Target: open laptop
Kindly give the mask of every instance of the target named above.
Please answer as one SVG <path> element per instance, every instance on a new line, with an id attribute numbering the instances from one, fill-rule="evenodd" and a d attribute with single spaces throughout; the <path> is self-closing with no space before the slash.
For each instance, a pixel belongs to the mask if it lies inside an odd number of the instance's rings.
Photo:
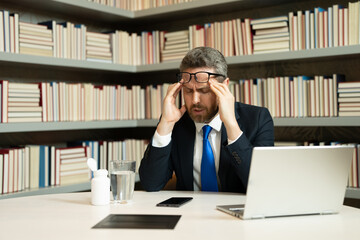
<path id="1" fill-rule="evenodd" d="M 243 219 L 253 219 L 271 217 L 317 214 L 327 214 L 338 213 L 343 204 L 354 148 L 350 146 L 296 146 L 292 147 L 255 147 L 253 150 L 245 205 L 230 205 L 216 206 L 217 209 Z"/>

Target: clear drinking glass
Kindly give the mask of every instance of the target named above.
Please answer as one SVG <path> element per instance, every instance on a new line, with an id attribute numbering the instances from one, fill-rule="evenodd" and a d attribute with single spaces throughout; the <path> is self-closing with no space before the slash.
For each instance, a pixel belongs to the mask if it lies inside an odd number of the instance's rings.
<path id="1" fill-rule="evenodd" d="M 121 204 L 127 203 L 132 200 L 135 184 L 135 175 L 136 161 L 130 160 L 114 160 L 110 162 L 109 169 L 110 173 L 111 187 L 113 198 L 113 203 L 123 203 Z"/>

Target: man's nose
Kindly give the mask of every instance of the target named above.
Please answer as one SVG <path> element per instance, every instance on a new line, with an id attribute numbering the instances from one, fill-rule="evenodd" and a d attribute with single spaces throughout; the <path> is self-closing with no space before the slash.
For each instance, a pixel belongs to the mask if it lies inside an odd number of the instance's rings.
<path id="1" fill-rule="evenodd" d="M 198 104 L 200 101 L 200 94 L 195 90 L 194 90 L 192 98 L 193 104 Z"/>

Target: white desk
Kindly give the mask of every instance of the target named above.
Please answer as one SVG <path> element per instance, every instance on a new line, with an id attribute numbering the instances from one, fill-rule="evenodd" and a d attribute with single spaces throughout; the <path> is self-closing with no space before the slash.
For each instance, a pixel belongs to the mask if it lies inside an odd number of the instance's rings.
<path id="1" fill-rule="evenodd" d="M 160 240 L 167 239 L 172 240 L 179 239 L 183 240 L 198 239 L 239 239 L 243 240 L 254 239 L 280 239 L 292 240 L 299 239 L 360 240 L 360 209 L 344 206 L 340 214 L 287 217 L 244 221 L 214 209 L 216 205 L 240 203 L 244 202 L 244 196 L 234 194 L 191 192 L 182 192 L 163 191 L 154 193 L 142 192 L 135 192 L 132 204 L 100 206 L 90 206 L 90 193 L 76 193 L 43 195 L 0 200 L 0 240 L 24 239 L 29 240 L 35 239 L 68 240 L 76 239 L 97 240 L 124 239 L 153 239 Z M 174 230 L 90 229 L 109 214 L 159 214 L 182 215 Z M 173 196 L 193 196 L 193 200 L 179 208 L 155 207 L 156 203 Z"/>

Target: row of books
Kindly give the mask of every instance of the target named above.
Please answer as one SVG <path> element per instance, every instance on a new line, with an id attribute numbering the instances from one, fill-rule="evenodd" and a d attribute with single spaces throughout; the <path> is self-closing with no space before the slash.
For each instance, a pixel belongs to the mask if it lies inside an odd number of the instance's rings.
<path id="1" fill-rule="evenodd" d="M 311 77 L 307 76 L 281 77 L 275 77 L 241 80 L 238 83 L 232 82 L 229 87 L 236 100 L 248 104 L 260 106 L 268 108 L 273 117 L 331 117 L 338 116 L 338 99 L 337 88 L 338 84 L 344 80 L 344 76 L 335 74 L 332 76 L 315 76 Z"/>
<path id="2" fill-rule="evenodd" d="M 48 122 L 71 121 L 123 120 L 128 119 L 157 119 L 161 116 L 162 100 L 166 93 L 169 84 L 155 85 L 149 85 L 142 88 L 138 85 L 134 85 L 130 87 L 119 85 L 96 85 L 89 83 L 44 82 L 38 83 L 23 83 L 13 82 L 6 80 L 0 80 L 0 110 L 2 123 L 23 122 Z"/>
<path id="3" fill-rule="evenodd" d="M 30 145 L 28 146 L 15 148 L 3 149 L 0 150 L 0 192 L 4 194 L 21 191 L 27 189 L 34 189 L 59 185 L 66 185 L 76 183 L 85 182 L 90 179 L 90 172 L 87 166 L 87 159 L 90 155 L 89 148 L 82 147 L 70 148 L 56 148 L 55 146 L 35 145 Z"/>
<path id="4" fill-rule="evenodd" d="M 149 142 L 148 140 L 128 139 L 120 141 L 102 141 L 84 142 L 83 145 L 91 144 L 96 146 L 99 145 L 100 152 L 99 156 L 98 161 L 100 168 L 105 169 L 109 169 L 109 161 L 114 160 L 136 160 L 136 172 L 138 172 L 139 166 L 144 153 Z"/>
<path id="5" fill-rule="evenodd" d="M 360 186 L 360 144 L 358 143 L 351 143 L 329 142 L 286 142 L 276 141 L 274 146 L 316 146 L 337 145 L 346 145 L 353 146 L 354 148 L 352 161 L 351 166 L 349 172 L 348 183 L 348 187 L 355 188 L 359 188 Z"/>
<path id="6" fill-rule="evenodd" d="M 47 21 L 38 24 L 19 22 L 19 16 L 16 12 L 11 14 L 6 10 L 0 11 L 0 51 L 85 60 L 91 60 L 130 65 L 136 65 L 151 64 L 181 59 L 189 49 L 199 46 L 208 46 L 218 49 L 226 56 L 236 56 L 294 50 L 333 47 L 360 44 L 359 32 L 360 25 L 359 2 L 354 2 L 345 7 L 334 5 L 326 9 L 318 7 L 313 10 L 302 10 L 291 12 L 286 16 L 281 16 L 259 19 L 244 18 L 204 24 L 205 25 L 191 25 L 188 29 L 174 32 L 152 31 L 139 33 L 130 33 L 119 30 L 109 33 L 102 33 L 88 32 L 85 25 L 66 22 Z"/>
<path id="7" fill-rule="evenodd" d="M 339 114 L 339 116 L 360 116 L 360 82 L 339 82 L 338 89 Z"/>
<path id="8" fill-rule="evenodd" d="M 109 6 L 109 7 L 113 7 L 131 11 L 145 10 L 146 9 L 155 8 L 165 6 L 182 3 L 195 1 L 193 0 L 165 0 L 167 1 L 161 0 L 131 0 L 88 0 L 88 1 Z"/>
<path id="9" fill-rule="evenodd" d="M 359 2 L 352 3 L 350 1 L 347 8 L 337 4 L 325 9 L 320 7 L 317 7 L 311 10 L 292 12 L 289 13 L 289 19 L 291 50 L 298 50 L 320 48 L 335 47 L 359 44 Z"/>
<path id="10" fill-rule="evenodd" d="M 142 32 L 140 36 L 135 33 L 130 33 L 123 31 L 116 30 L 115 33 L 111 33 L 112 52 L 113 56 L 112 61 L 114 63 L 128 65 L 139 65 L 161 63 L 160 54 L 160 50 L 163 43 L 163 39 L 164 32 L 157 31 L 147 32 Z"/>
<path id="11" fill-rule="evenodd" d="M 96 85 L 88 83 L 45 82 L 37 83 L 23 83 L 0 80 L 0 110 L 2 123 L 13 122 L 45 122 L 78 121 L 117 120 L 152 119 L 157 119 L 161 116 L 162 101 L 166 93 L 169 83 L 154 85 L 148 85 L 143 87 L 136 85 L 129 87 L 121 85 Z M 273 117 L 325 117 L 348 116 L 359 116 L 360 102 L 360 87 L 359 82 L 345 82 L 343 75 L 334 74 L 330 76 L 292 76 L 249 79 L 230 82 L 229 88 L 235 97 L 236 101 L 268 108 Z M 181 100 L 178 96 L 177 105 L 181 105 Z"/>
<path id="12" fill-rule="evenodd" d="M 116 160 L 135 159 L 137 162 L 136 172 L 138 170 L 142 157 L 148 143 L 148 140 L 141 140 L 129 139 L 122 141 L 85 141 L 80 143 L 80 145 L 71 147 L 60 147 L 41 145 L 30 145 L 23 147 L 4 149 L 0 149 L 0 194 L 4 194 L 22 191 L 29 189 L 36 189 L 51 186 L 61 186 L 82 183 L 90 181 L 91 175 L 86 162 L 89 157 L 95 158 L 98 163 L 98 168 L 107 169 L 111 160 Z M 355 147 L 348 182 L 349 187 L 359 188 L 360 184 L 359 180 L 360 172 L 359 162 L 360 144 L 354 143 L 347 144 Z M 290 145 L 322 145 L 329 144 L 333 145 L 340 144 L 346 144 L 337 142 L 329 143 L 308 143 L 310 142 L 301 143 L 295 142 Z M 289 143 L 276 142 L 276 146 L 289 146 Z"/>
<path id="13" fill-rule="evenodd" d="M 317 7 L 312 10 L 301 10 L 294 12 L 289 12 L 288 16 L 281 16 L 259 19 L 235 19 L 221 22 L 209 23 L 202 25 L 194 25 L 189 27 L 190 35 L 190 48 L 201 46 L 207 46 L 215 48 L 223 52 L 225 56 L 234 56 L 276 52 L 283 51 L 333 47 L 352 45 L 359 44 L 359 31 L 360 23 L 359 11 L 360 2 L 350 3 L 346 7 L 336 4 L 326 9 Z"/>
<path id="14" fill-rule="evenodd" d="M 62 146 L 34 145 L 29 145 L 22 147 L 4 149 L 0 149 L 0 194 L 12 193 L 30 189 L 35 189 L 53 186 L 62 186 L 87 182 L 91 179 L 91 173 L 87 165 L 87 159 L 91 157 L 97 160 L 99 168 L 107 169 L 109 160 L 114 160 L 135 159 L 137 162 L 137 169 L 148 142 L 144 140 L 127 139 L 123 141 L 85 141 L 80 143 L 76 146 L 70 146 L 66 147 Z"/>

